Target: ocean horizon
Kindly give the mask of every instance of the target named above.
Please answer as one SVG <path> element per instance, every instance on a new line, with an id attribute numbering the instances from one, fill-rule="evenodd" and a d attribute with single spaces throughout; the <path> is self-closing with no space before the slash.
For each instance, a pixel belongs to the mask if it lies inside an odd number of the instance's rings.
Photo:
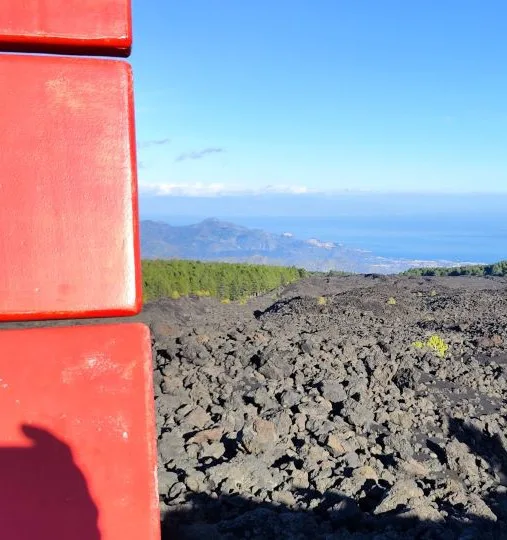
<path id="1" fill-rule="evenodd" d="M 475 263 L 491 263 L 507 259 L 507 225 L 504 215 L 500 212 L 485 211 L 472 214 L 455 212 L 450 214 L 404 215 L 377 215 L 369 217 L 364 214 L 322 217 L 293 217 L 212 215 L 204 216 L 183 216 L 143 215 L 142 219 L 152 219 L 165 222 L 175 226 L 190 225 L 208 218 L 215 218 L 250 228 L 259 229 L 276 234 L 288 233 L 301 240 L 315 238 L 321 241 L 327 241 L 371 252 L 376 255 L 396 259 L 402 259 Z"/>

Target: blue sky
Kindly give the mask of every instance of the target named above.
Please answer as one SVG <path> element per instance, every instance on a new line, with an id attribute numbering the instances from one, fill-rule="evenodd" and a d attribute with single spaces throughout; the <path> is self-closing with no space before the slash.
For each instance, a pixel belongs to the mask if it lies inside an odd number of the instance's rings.
<path id="1" fill-rule="evenodd" d="M 353 190 L 482 192 L 507 192 L 507 4 L 504 0 L 381 0 L 134 0 L 134 49 L 131 59 L 135 74 L 137 131 L 141 190 L 156 193 L 203 195 L 242 192 L 288 192 Z"/>

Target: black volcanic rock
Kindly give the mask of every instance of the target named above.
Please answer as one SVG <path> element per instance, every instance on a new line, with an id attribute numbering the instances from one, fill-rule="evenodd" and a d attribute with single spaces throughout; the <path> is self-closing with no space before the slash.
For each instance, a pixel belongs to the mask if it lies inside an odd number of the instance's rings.
<path id="1" fill-rule="evenodd" d="M 155 395 L 159 422 L 159 496 L 167 527 L 163 538 L 262 538 L 293 539 L 504 538 L 507 521 L 507 314 L 507 280 L 502 278 L 416 278 L 353 276 L 338 278 L 309 278 L 287 287 L 274 307 L 268 294 L 245 305 L 222 305 L 212 299 L 155 302 L 145 307 L 147 321 L 165 320 L 172 332 L 154 343 L 155 379 L 164 389 Z M 444 358 L 426 343 L 436 334 L 449 346 Z M 178 315 L 181 308 L 194 316 L 194 328 L 189 329 Z M 201 351 L 200 344 L 206 344 L 205 362 L 195 363 Z M 480 337 L 497 335 L 494 348 Z M 327 297 L 326 312 L 321 311 L 318 298 Z M 213 307 L 211 315 L 201 308 L 208 304 Z M 421 323 L 432 320 L 431 329 Z M 395 306 L 386 300 L 395 297 Z"/>

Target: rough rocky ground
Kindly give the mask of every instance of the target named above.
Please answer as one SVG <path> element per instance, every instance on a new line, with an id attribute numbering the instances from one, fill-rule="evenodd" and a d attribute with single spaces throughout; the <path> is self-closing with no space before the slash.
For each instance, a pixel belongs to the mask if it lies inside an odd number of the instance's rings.
<path id="1" fill-rule="evenodd" d="M 244 305 L 223 305 L 212 299 L 163 300 L 147 305 L 140 316 L 128 319 L 145 321 L 152 328 L 159 457 L 159 490 L 165 540 L 255 539 L 444 539 L 507 538 L 507 279 L 472 278 L 417 278 L 353 276 L 307 279 L 273 295 L 262 296 Z M 412 343 L 438 335 L 449 346 L 444 359 L 428 347 L 417 348 Z M 75 325 L 115 321 L 72 321 Z"/>
<path id="2" fill-rule="evenodd" d="M 365 277 L 311 278 L 288 288 L 276 299 L 267 295 L 244 306 L 220 304 L 212 300 L 165 300 L 146 306 L 141 317 L 152 327 L 159 455 L 159 491 L 164 520 L 164 539 L 218 539 L 443 538 L 448 539 L 507 538 L 507 306 L 507 282 L 501 279 Z M 413 342 L 424 341 L 437 334 L 449 347 L 444 358 L 428 347 L 416 348 Z"/>

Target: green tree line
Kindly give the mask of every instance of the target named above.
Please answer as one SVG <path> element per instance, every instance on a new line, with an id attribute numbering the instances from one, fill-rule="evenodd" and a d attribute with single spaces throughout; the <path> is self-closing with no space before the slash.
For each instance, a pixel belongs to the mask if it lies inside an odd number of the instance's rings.
<path id="1" fill-rule="evenodd" d="M 180 260 L 143 260 L 142 264 L 144 301 L 148 301 L 163 297 L 177 298 L 190 295 L 216 297 L 226 301 L 244 300 L 250 297 L 287 285 L 300 279 L 307 274 L 305 270 L 292 267 L 275 266 Z"/>
<path id="2" fill-rule="evenodd" d="M 449 268 L 420 268 L 410 269 L 402 274 L 404 275 L 413 276 L 497 276 L 507 276 L 507 260 L 492 264 L 484 265 L 471 265 Z"/>

